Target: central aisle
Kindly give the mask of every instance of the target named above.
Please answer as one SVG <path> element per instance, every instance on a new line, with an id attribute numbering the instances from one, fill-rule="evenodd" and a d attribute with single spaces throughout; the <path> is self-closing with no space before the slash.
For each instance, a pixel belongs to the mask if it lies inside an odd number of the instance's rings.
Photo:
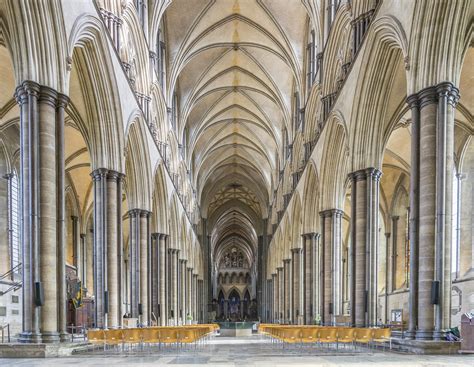
<path id="1" fill-rule="evenodd" d="M 407 355 L 390 352 L 377 351 L 373 352 L 363 349 L 356 351 L 350 350 L 328 351 L 306 347 L 286 346 L 272 343 L 267 339 L 255 335 L 251 337 L 214 337 L 205 344 L 176 351 L 176 349 L 166 349 L 160 352 L 137 352 L 125 354 L 110 351 L 105 354 L 101 351 L 85 352 L 77 356 L 52 359 L 0 359 L 0 366 L 37 366 L 46 367 L 74 366 L 164 366 L 194 366 L 199 365 L 244 367 L 249 366 L 330 366 L 357 365 L 364 366 L 368 365 L 395 366 L 405 367 L 410 366 L 442 366 L 459 367 L 469 365 L 474 365 L 474 357 L 460 356 L 427 356 Z"/>

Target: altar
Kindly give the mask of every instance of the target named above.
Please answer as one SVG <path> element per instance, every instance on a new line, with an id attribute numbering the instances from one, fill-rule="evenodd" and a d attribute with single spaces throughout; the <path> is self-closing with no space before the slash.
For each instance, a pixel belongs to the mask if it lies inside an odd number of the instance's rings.
<path id="1" fill-rule="evenodd" d="M 220 330 L 220 336 L 233 337 L 251 336 L 254 326 L 257 322 L 219 322 Z"/>

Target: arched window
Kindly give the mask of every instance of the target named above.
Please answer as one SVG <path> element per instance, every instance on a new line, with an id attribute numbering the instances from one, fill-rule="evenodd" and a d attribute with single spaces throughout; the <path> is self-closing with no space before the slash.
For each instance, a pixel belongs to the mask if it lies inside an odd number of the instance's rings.
<path id="1" fill-rule="evenodd" d="M 157 61 L 155 65 L 155 69 L 157 76 L 159 84 L 161 87 L 164 94 L 165 89 L 166 71 L 166 54 L 165 39 L 163 29 L 163 24 L 159 27 L 156 44 L 156 49 Z"/>

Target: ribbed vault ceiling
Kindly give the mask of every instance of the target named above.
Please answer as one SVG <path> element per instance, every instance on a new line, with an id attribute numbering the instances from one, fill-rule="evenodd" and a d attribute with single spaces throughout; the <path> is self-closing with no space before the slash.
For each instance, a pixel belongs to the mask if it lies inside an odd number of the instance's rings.
<path id="1" fill-rule="evenodd" d="M 295 92 L 300 92 L 302 60 L 305 50 L 303 41 L 306 28 L 306 12 L 300 0 L 220 0 L 216 1 L 194 0 L 174 0 L 165 13 L 165 24 L 170 62 L 169 75 L 169 102 L 177 93 L 179 113 L 178 139 L 187 145 L 187 160 L 192 169 L 193 178 L 204 217 L 220 216 L 212 221 L 219 227 L 211 229 L 217 240 L 235 236 L 255 241 L 256 234 L 250 236 L 242 226 L 250 224 L 247 218 L 254 216 L 261 218 L 267 217 L 269 202 L 277 183 L 280 153 L 283 142 L 285 129 L 291 141 L 292 102 Z M 234 220 L 237 215 L 241 217 L 239 221 Z M 222 206 L 226 206 L 225 210 L 218 210 Z"/>

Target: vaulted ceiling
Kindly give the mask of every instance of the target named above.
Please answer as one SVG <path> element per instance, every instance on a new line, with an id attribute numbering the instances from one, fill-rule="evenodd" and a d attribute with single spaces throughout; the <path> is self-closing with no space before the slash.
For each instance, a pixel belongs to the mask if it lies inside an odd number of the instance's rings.
<path id="1" fill-rule="evenodd" d="M 236 235 L 246 235 L 241 226 L 248 224 L 248 218 L 264 218 L 268 216 L 269 203 L 277 184 L 283 141 L 286 132 L 291 142 L 292 136 L 292 106 L 295 93 L 301 91 L 303 55 L 305 51 L 304 40 L 307 29 L 307 15 L 301 0 L 173 0 L 164 17 L 169 63 L 168 75 L 169 93 L 167 97 L 170 102 L 175 92 L 178 100 L 178 139 L 187 145 L 187 157 L 204 217 L 219 216 L 212 220 L 219 228 L 217 239 L 229 235 L 229 230 Z M 255 241 L 255 235 L 246 241 Z"/>

